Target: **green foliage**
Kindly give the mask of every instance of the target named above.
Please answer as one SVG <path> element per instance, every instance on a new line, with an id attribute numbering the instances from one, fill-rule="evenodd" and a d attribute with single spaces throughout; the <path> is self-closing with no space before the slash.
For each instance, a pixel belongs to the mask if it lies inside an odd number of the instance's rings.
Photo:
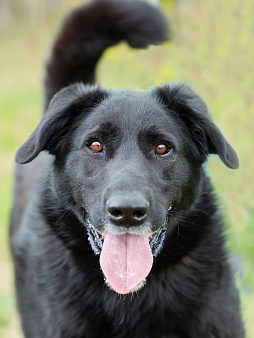
<path id="1" fill-rule="evenodd" d="M 206 101 L 215 119 L 237 151 L 240 159 L 241 169 L 237 171 L 227 169 L 216 156 L 211 157 L 208 168 L 213 180 L 227 226 L 228 245 L 234 259 L 242 301 L 243 313 L 247 331 L 247 338 L 254 337 L 253 319 L 254 315 L 254 195 L 253 182 L 254 164 L 253 157 L 254 115 L 253 86 L 254 62 L 252 0 L 230 0 L 190 0 L 175 2 L 161 1 L 164 10 L 171 19 L 174 35 L 174 40 L 162 47 L 152 47 L 147 50 L 130 50 L 124 43 L 107 51 L 98 70 L 98 78 L 104 87 L 117 88 L 130 88 L 141 90 L 167 82 L 180 81 L 191 84 Z M 56 32 L 63 10 L 62 5 L 58 14 L 47 11 L 41 12 L 33 18 L 24 16 L 0 33 L 0 157 L 1 161 L 0 172 L 1 181 L 0 190 L 0 274 L 4 276 L 4 282 L 0 287 L 0 337 L 20 337 L 14 308 L 13 277 L 8 241 L 8 222 L 11 205 L 12 175 L 14 168 L 14 153 L 29 135 L 39 120 L 42 107 L 42 80 L 43 64 L 52 41 L 52 32 Z M 66 0 L 65 4 L 79 1 Z M 22 9 L 26 2 L 22 1 Z"/>

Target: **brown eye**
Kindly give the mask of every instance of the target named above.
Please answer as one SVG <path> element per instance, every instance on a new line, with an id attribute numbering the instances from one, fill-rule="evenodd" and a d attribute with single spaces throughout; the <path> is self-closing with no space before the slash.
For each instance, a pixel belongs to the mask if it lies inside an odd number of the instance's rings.
<path id="1" fill-rule="evenodd" d="M 155 149 L 155 153 L 159 155 L 163 155 L 169 152 L 170 149 L 164 144 L 159 144 Z"/>
<path id="2" fill-rule="evenodd" d="M 103 148 L 103 146 L 99 141 L 96 141 L 92 142 L 90 146 L 88 147 L 95 152 L 102 152 Z"/>

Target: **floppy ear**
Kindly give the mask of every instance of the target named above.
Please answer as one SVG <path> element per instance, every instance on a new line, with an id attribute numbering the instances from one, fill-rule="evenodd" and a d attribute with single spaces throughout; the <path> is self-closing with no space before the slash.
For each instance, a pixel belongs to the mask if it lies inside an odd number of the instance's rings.
<path id="1" fill-rule="evenodd" d="M 50 154 L 55 154 L 61 143 L 64 142 L 64 136 L 66 136 L 71 129 L 75 120 L 80 116 L 84 116 L 84 113 L 88 113 L 90 109 L 98 104 L 109 95 L 108 93 L 100 88 L 100 86 L 86 86 L 82 84 L 75 84 L 61 90 L 55 95 L 51 101 L 48 109 L 41 121 L 27 141 L 17 151 L 15 159 L 17 163 L 24 164 L 32 161 L 43 150 L 47 150 Z"/>
<path id="2" fill-rule="evenodd" d="M 200 151 L 205 161 L 207 154 L 218 154 L 223 163 L 228 167 L 234 169 L 239 168 L 239 161 L 236 153 L 227 141 L 213 121 L 211 116 L 203 99 L 196 94 L 190 87 L 182 84 L 173 84 L 169 85 L 165 85 L 155 89 L 155 93 L 162 103 L 169 109 L 182 119 L 188 128 Z"/>

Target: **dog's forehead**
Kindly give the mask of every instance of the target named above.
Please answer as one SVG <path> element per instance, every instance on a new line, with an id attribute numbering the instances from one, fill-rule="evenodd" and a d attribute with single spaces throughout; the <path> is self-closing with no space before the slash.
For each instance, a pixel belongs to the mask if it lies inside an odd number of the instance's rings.
<path id="1" fill-rule="evenodd" d="M 165 108 L 148 92 L 116 91 L 107 99 L 103 101 L 100 105 L 96 107 L 86 119 L 85 124 L 89 129 L 98 127 L 103 124 L 110 124 L 115 126 L 120 129 L 129 130 L 133 132 L 137 132 L 141 129 L 150 129 L 156 126 L 157 129 L 172 131 L 175 129 L 175 120 Z"/>

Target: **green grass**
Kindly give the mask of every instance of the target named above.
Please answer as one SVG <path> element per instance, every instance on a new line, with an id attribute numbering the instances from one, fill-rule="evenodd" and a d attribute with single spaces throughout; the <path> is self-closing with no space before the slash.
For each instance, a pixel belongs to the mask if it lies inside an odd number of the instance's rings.
<path id="1" fill-rule="evenodd" d="M 237 268 L 237 279 L 241 294 L 243 314 L 248 338 L 254 337 L 254 220 L 254 194 L 253 183 L 254 163 L 253 159 L 254 115 L 253 84 L 254 64 L 252 1 L 230 0 L 195 0 L 179 2 L 174 8 L 164 0 L 163 8 L 172 19 L 174 34 L 174 41 L 162 47 L 153 47 L 141 51 L 131 50 L 124 44 L 107 51 L 99 68 L 98 79 L 105 88 L 129 88 L 141 90 L 172 81 L 181 81 L 191 84 L 205 99 L 216 121 L 238 153 L 241 165 L 238 171 L 228 170 L 215 155 L 209 160 L 208 169 L 213 180 L 227 226 L 228 245 Z M 42 84 L 43 64 L 52 41 L 52 32 L 56 30 L 60 15 L 53 19 L 48 16 L 41 17 L 35 26 L 26 18 L 16 23 L 0 35 L 0 158 L 1 162 L 0 171 L 0 273 L 1 277 L 0 292 L 0 337 L 20 337 L 14 299 L 12 265 L 10 261 L 8 238 L 8 222 L 11 206 L 12 182 L 15 151 L 29 135 L 39 120 L 42 107 Z"/>

